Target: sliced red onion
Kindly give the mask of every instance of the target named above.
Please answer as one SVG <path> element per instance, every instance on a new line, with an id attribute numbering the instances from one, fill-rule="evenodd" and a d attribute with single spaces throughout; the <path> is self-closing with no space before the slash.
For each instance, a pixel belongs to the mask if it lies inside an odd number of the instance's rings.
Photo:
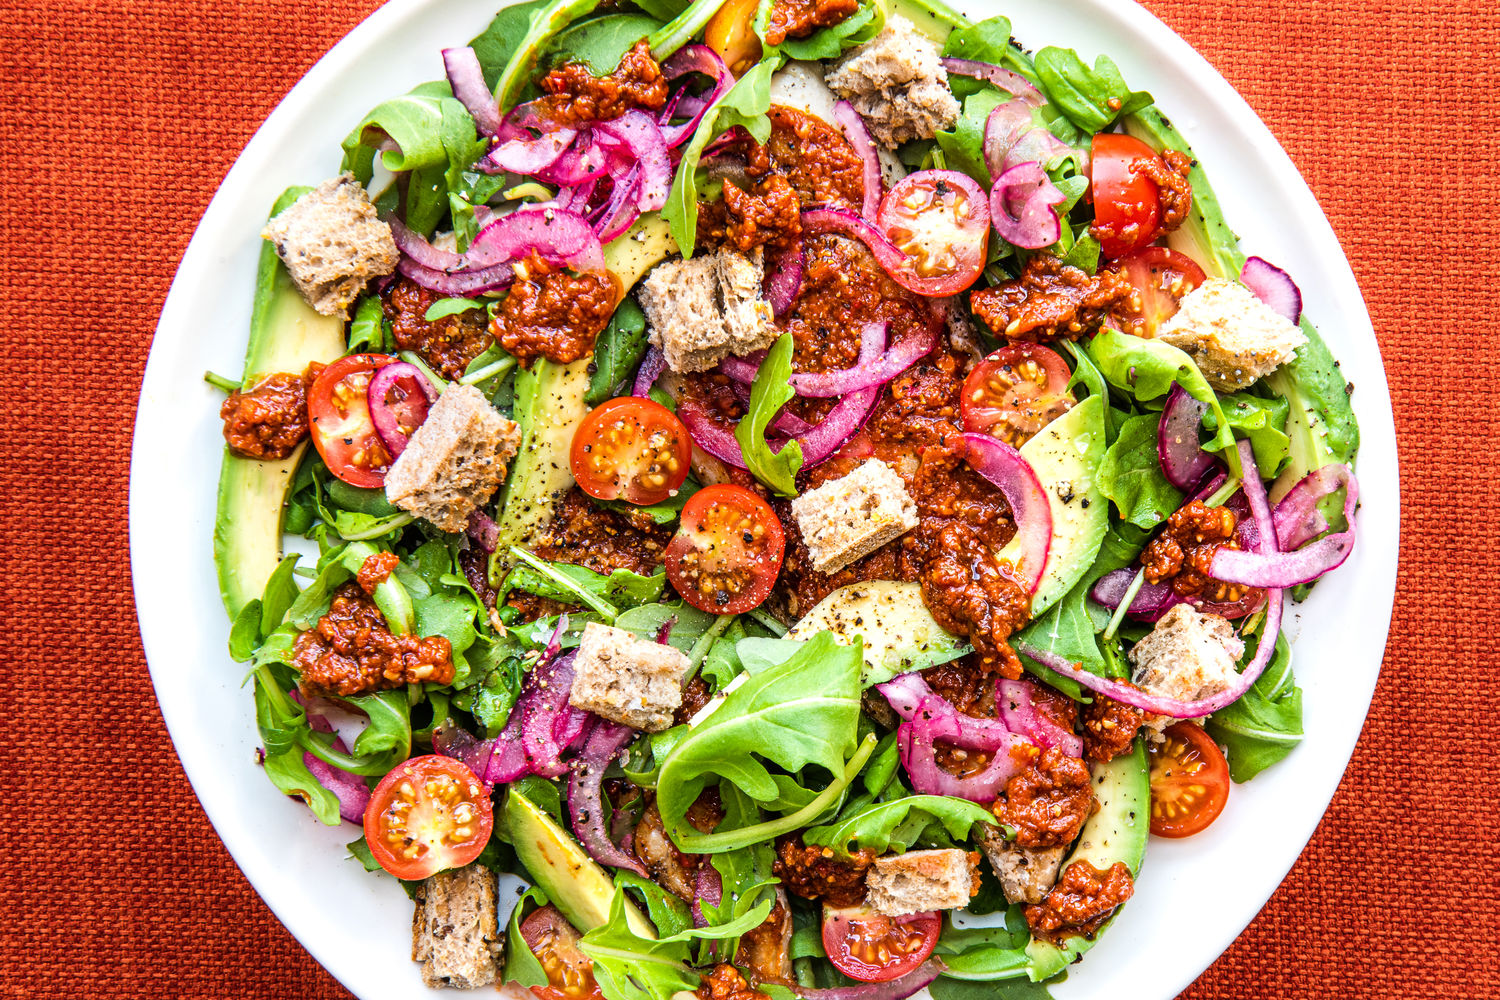
<path id="1" fill-rule="evenodd" d="M 602 272 L 605 268 L 602 247 L 596 234 L 583 217 L 575 213 L 550 209 L 527 208 L 499 217 L 480 230 L 465 256 L 470 268 L 484 268 L 521 259 L 534 252 L 551 264 L 567 266 L 578 272 Z"/>
<path id="2" fill-rule="evenodd" d="M 1289 509 L 1285 519 L 1288 536 L 1305 539 L 1307 530 L 1317 525 L 1299 511 L 1315 491 L 1322 489 L 1325 496 L 1341 487 L 1345 489 L 1344 516 L 1349 528 L 1341 532 L 1326 535 L 1295 550 L 1250 551 L 1221 549 L 1216 553 L 1210 566 L 1213 577 L 1226 582 L 1265 588 L 1284 588 L 1312 581 L 1342 564 L 1352 550 L 1355 540 L 1354 516 L 1358 502 L 1358 483 L 1348 466 L 1332 466 L 1336 471 L 1319 476 L 1295 502 L 1297 506 Z M 1303 479 L 1303 483 L 1324 470 L 1320 470 Z M 1279 540 L 1281 529 L 1273 528 Z M 1257 527 L 1263 520 L 1257 515 Z"/>
<path id="3" fill-rule="evenodd" d="M 678 125 L 669 125 L 671 111 L 665 112 L 661 124 L 663 134 L 669 148 L 676 148 L 691 137 L 709 107 L 718 102 L 735 82 L 723 60 L 713 49 L 701 44 L 690 44 L 675 52 L 662 66 L 663 77 L 670 81 L 691 73 L 702 73 L 714 79 L 714 85 L 710 91 L 699 97 L 680 96 L 675 109 L 688 116 L 688 120 Z"/>
<path id="4" fill-rule="evenodd" d="M 533 172 L 534 176 L 547 183 L 572 186 L 582 184 L 588 180 L 601 177 L 609 173 L 614 160 L 609 151 L 595 141 L 593 129 L 582 129 L 570 146 L 552 163 Z"/>
<path id="5" fill-rule="evenodd" d="M 614 146 L 616 156 L 631 164 L 630 173 L 639 172 L 640 179 L 636 207 L 642 212 L 653 211 L 664 207 L 672 179 L 673 168 L 667 145 L 661 129 L 651 115 L 633 108 L 615 119 L 595 126 L 600 143 L 607 148 Z"/>
<path id="6" fill-rule="evenodd" d="M 446 75 L 454 96 L 469 112 L 474 119 L 480 135 L 493 138 L 499 130 L 501 118 L 497 102 L 484 79 L 480 61 L 472 47 L 443 49 L 442 54 Z"/>
<path id="7" fill-rule="evenodd" d="M 703 857 L 694 875 L 694 891 L 696 898 L 691 905 L 690 912 L 695 927 L 703 927 L 709 925 L 702 909 L 704 904 L 714 907 L 720 906 L 722 902 L 722 878 L 709 857 Z"/>
<path id="8" fill-rule="evenodd" d="M 873 223 L 882 194 L 882 176 L 876 147 L 860 115 L 847 100 L 839 100 L 833 106 L 833 117 L 863 164 L 863 200 L 861 216 Z"/>
<path id="9" fill-rule="evenodd" d="M 999 235 L 1015 246 L 1027 249 L 1041 249 L 1057 242 L 1061 234 L 1060 220 L 1054 206 L 1063 202 L 1065 197 L 1049 178 L 1039 162 L 1027 162 L 1009 168 L 997 178 L 990 196 L 990 208 L 993 226 Z"/>
<path id="10" fill-rule="evenodd" d="M 747 469 L 742 450 L 732 431 L 725 428 L 712 416 L 691 399 L 685 397 L 677 401 L 677 415 L 687 429 L 695 444 L 709 455 L 737 468 Z"/>
<path id="11" fill-rule="evenodd" d="M 1023 76 L 1006 68 L 993 64 L 972 60 L 953 58 L 944 58 L 940 61 L 947 71 L 954 74 L 984 80 L 1013 95 L 1033 107 L 1042 107 L 1046 102 L 1044 95 Z"/>
<path id="12" fill-rule="evenodd" d="M 470 769 L 483 781 L 490 768 L 490 762 L 496 750 L 496 740 L 481 741 L 450 719 L 433 730 L 432 738 L 433 748 L 436 753 L 458 760 Z"/>
<path id="13" fill-rule="evenodd" d="M 743 357 L 727 357 L 721 360 L 719 367 L 721 372 L 734 381 L 746 385 L 751 385 L 763 362 L 766 352 L 762 350 Z"/>
<path id="14" fill-rule="evenodd" d="M 849 369 L 823 373 L 802 373 L 791 376 L 789 383 L 801 397 L 829 398 L 864 389 L 878 388 L 906 371 L 934 349 L 937 343 L 937 331 L 930 325 L 879 354 L 873 361 L 858 363 Z M 867 324 L 865 335 L 869 336 L 869 327 L 881 327 L 881 342 L 885 341 L 888 324 L 883 322 Z"/>
<path id="15" fill-rule="evenodd" d="M 774 316 L 779 320 L 789 312 L 801 291 L 804 273 L 804 257 L 802 241 L 798 237 L 770 263 L 764 283 L 764 291 L 767 302 L 772 306 Z"/>
<path id="16" fill-rule="evenodd" d="M 520 741 L 532 773 L 545 777 L 559 777 L 568 770 L 560 758 L 565 747 L 559 743 L 555 735 L 558 716 L 571 708 L 568 702 L 573 676 L 575 651 L 538 664 L 527 677 L 530 699 L 524 694 L 513 709 L 513 714 L 521 716 Z"/>
<path id="17" fill-rule="evenodd" d="M 361 779 L 330 765 L 310 752 L 304 751 L 303 758 L 304 764 L 322 786 L 333 794 L 339 802 L 341 818 L 352 823 L 362 823 L 371 792 Z M 310 728 L 315 732 L 335 733 L 334 728 L 324 716 L 315 712 L 301 697 L 299 692 L 293 691 L 292 698 L 304 707 Z M 348 753 L 348 749 L 341 737 L 335 735 L 331 748 L 341 753 Z"/>
<path id="18" fill-rule="evenodd" d="M 410 393 L 420 391 L 426 400 L 422 415 L 425 420 L 426 409 L 438 400 L 437 391 L 418 367 L 403 361 L 381 367 L 372 377 L 367 388 L 367 402 L 372 421 L 380 438 L 394 458 L 403 453 L 412 433 L 403 427 L 397 409 L 388 402 L 390 393 L 402 382 L 408 383 L 402 387 L 403 401 Z"/>
<path id="19" fill-rule="evenodd" d="M 945 725 L 956 734 L 944 739 L 961 747 L 990 751 L 1019 745 L 1015 738 L 1016 732 L 998 720 L 974 717 L 958 711 L 956 707 L 936 693 L 918 672 L 910 672 L 877 686 L 877 690 L 887 699 L 898 716 L 908 722 L 915 722 L 923 709 L 954 715 L 954 721 Z"/>
<path id="20" fill-rule="evenodd" d="M 630 727 L 611 722 L 600 720 L 593 728 L 572 768 L 567 790 L 567 800 L 570 823 L 575 834 L 593 859 L 603 865 L 630 870 L 643 877 L 650 877 L 644 867 L 609 839 L 605 821 L 602 788 L 605 772 L 613 758 L 629 744 L 636 734 Z"/>
<path id="21" fill-rule="evenodd" d="M 1216 493 L 1224 484 L 1227 480 L 1227 473 L 1221 468 L 1215 475 L 1211 476 L 1189 497 L 1189 501 L 1205 501 Z"/>
<path id="22" fill-rule="evenodd" d="M 801 219 L 805 236 L 828 232 L 835 233 L 859 240 L 868 247 L 882 268 L 903 287 L 918 294 L 923 294 L 916 277 L 908 257 L 871 223 L 843 209 L 820 207 L 803 211 Z"/>
<path id="23" fill-rule="evenodd" d="M 609 200 L 588 216 L 590 223 L 594 226 L 601 244 L 607 243 L 621 235 L 639 218 L 640 210 L 638 206 L 641 171 L 637 166 L 631 168 L 624 176 L 614 182 Z"/>
<path id="24" fill-rule="evenodd" d="M 1063 727 L 1037 708 L 1034 698 L 1035 685 L 1032 681 L 999 679 L 997 683 L 997 703 L 1001 720 L 1011 731 L 1024 737 L 1043 748 L 1060 747 L 1068 756 L 1083 757 L 1083 741 L 1079 736 Z"/>
<path id="25" fill-rule="evenodd" d="M 850 392 L 818 423 L 795 437 L 803 452 L 803 468 L 809 468 L 826 460 L 860 430 L 879 398 L 879 387 Z"/>
<path id="26" fill-rule="evenodd" d="M 505 140 L 494 147 L 484 161 L 495 172 L 505 171 L 529 176 L 552 167 L 570 147 L 579 134 L 575 129 L 559 128 L 534 137 L 528 133 Z"/>
<path id="27" fill-rule="evenodd" d="M 1290 490 L 1275 507 L 1273 515 L 1279 546 L 1283 550 L 1294 549 L 1329 530 L 1330 525 L 1319 506 L 1320 501 L 1340 488 L 1346 487 L 1353 479 L 1352 471 L 1346 465 L 1328 465 L 1309 473 Z"/>
<path id="28" fill-rule="evenodd" d="M 470 516 L 466 531 L 469 538 L 477 545 L 487 553 L 493 553 L 498 544 L 500 530 L 498 524 L 481 510 L 476 509 Z"/>
<path id="29" fill-rule="evenodd" d="M 1265 303 L 1290 322 L 1297 323 L 1302 311 L 1302 297 L 1299 288 L 1287 272 L 1257 256 L 1247 258 L 1241 270 L 1240 281 Z"/>
<path id="30" fill-rule="evenodd" d="M 461 271 L 468 267 L 468 261 L 459 254 L 437 248 L 407 227 L 402 220 L 392 215 L 383 217 L 390 227 L 394 241 L 403 257 L 424 268 L 447 273 Z"/>
<path id="31" fill-rule="evenodd" d="M 1016 165 L 1036 161 L 1047 167 L 1060 157 L 1071 154 L 1079 158 L 1082 171 L 1087 172 L 1087 153 L 1069 146 L 1035 121 L 1031 106 L 1019 100 L 996 106 L 986 119 L 983 147 L 984 157 L 992 177 L 997 178 Z"/>
<path id="32" fill-rule="evenodd" d="M 1169 609 L 1182 601 L 1166 583 L 1143 583 L 1137 592 L 1127 612 L 1131 617 L 1155 623 Z M 1113 611 L 1119 607 L 1139 571 L 1137 567 L 1119 569 L 1106 574 L 1097 581 L 1091 591 L 1090 598 L 1101 606 Z"/>
<path id="33" fill-rule="evenodd" d="M 1013 566 L 1018 582 L 1030 592 L 1034 592 L 1042 577 L 1050 547 L 1052 520 L 1048 498 L 1029 463 L 1014 447 L 986 434 L 966 433 L 964 437 L 968 463 L 1002 493 L 1010 507 L 1017 533 L 1004 550 L 1016 550 L 1019 565 Z"/>
<path id="34" fill-rule="evenodd" d="M 598 718 L 591 713 L 569 704 L 557 714 L 553 726 L 552 736 L 554 741 L 563 749 L 568 749 L 586 742 L 592 731 L 591 726 Z"/>
<path id="35" fill-rule="evenodd" d="M 399 272 L 423 287 L 448 297 L 466 297 L 507 287 L 514 281 L 514 268 L 509 262 L 494 265 L 476 270 L 450 273 L 421 265 L 411 258 L 403 258 L 398 265 Z"/>
<path id="36" fill-rule="evenodd" d="M 1198 430 L 1209 403 L 1195 399 L 1179 385 L 1174 383 L 1165 403 L 1157 429 L 1157 447 L 1160 464 L 1164 475 L 1173 486 L 1185 491 L 1192 491 L 1214 465 L 1215 459 L 1200 446 Z"/>
<path id="37" fill-rule="evenodd" d="M 1024 738 L 1006 731 L 1007 740 L 997 745 L 988 764 L 980 772 L 961 778 L 945 770 L 936 760 L 934 741 L 956 742 L 961 733 L 957 711 L 941 698 L 927 698 L 921 702 L 912 721 L 901 723 L 896 734 L 902 763 L 910 778 L 914 790 L 922 794 L 948 795 L 982 803 L 994 802 L 1010 779 L 1025 768 L 1026 763 L 1011 752 L 1012 748 L 1031 745 Z"/>
<path id="38" fill-rule="evenodd" d="M 658 347 L 651 345 L 647 349 L 637 372 L 631 394 L 636 397 L 647 398 L 652 387 L 660 376 L 666 366 L 664 355 Z"/>
<path id="39" fill-rule="evenodd" d="M 793 983 L 775 982 L 806 1000 L 905 1000 L 930 984 L 948 968 L 938 958 L 930 958 L 910 972 L 889 981 L 821 989 L 806 987 Z"/>

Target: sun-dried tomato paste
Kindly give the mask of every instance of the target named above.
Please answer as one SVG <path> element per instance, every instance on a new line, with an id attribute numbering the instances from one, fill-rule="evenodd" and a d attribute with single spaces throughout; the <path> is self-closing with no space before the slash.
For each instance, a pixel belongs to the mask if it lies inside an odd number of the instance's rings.
<path id="1" fill-rule="evenodd" d="M 455 673 L 449 640 L 441 636 L 422 638 L 410 635 L 392 635 L 380 610 L 358 584 L 350 581 L 337 590 L 330 607 L 311 630 L 300 633 L 295 641 L 293 662 L 300 675 L 300 686 L 304 696 L 331 695 L 346 697 L 383 690 L 423 681 L 441 685 L 451 684 Z"/>

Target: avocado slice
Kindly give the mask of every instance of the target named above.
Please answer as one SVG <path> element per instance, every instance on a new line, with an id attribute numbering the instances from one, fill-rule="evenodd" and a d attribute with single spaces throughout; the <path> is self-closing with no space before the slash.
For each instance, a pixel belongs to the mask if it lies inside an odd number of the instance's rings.
<path id="1" fill-rule="evenodd" d="M 827 631 L 842 645 L 850 644 L 857 635 L 863 638 L 862 687 L 886 682 L 897 676 L 953 660 L 973 650 L 970 644 L 940 627 L 922 600 L 920 585 L 913 582 L 871 581 L 847 585 L 829 594 L 795 624 L 785 638 L 805 640 L 822 631 Z"/>
<path id="2" fill-rule="evenodd" d="M 1144 741 L 1139 737 L 1132 752 L 1107 763 L 1092 765 L 1093 785 L 1098 809 L 1085 823 L 1077 843 L 1063 864 L 1063 870 L 1075 861 L 1086 861 L 1097 869 L 1103 870 L 1123 861 L 1129 868 L 1133 877 L 1138 876 L 1148 841 L 1150 788 Z M 1096 938 L 1072 937 L 1057 945 L 1033 939 L 1026 949 L 1030 963 L 1027 972 L 1031 982 L 1041 982 L 1058 974 L 1094 944 Z"/>
<path id="3" fill-rule="evenodd" d="M 236 456 L 226 448 L 221 467 L 213 547 L 221 598 L 232 620 L 249 601 L 261 597 L 266 582 L 282 558 L 282 518 L 294 475 L 308 444 L 304 441 L 285 460 L 265 461 Z M 261 247 L 248 348 L 244 368 L 243 381 L 275 372 L 301 373 L 311 361 L 330 363 L 346 353 L 344 318 L 323 316 L 305 302 L 269 241 Z M 310 188 L 289 188 L 275 202 L 270 217 L 275 217 Z"/>
<path id="4" fill-rule="evenodd" d="M 504 809 L 504 821 L 517 856 L 548 898 L 578 930 L 585 933 L 607 923 L 616 890 L 612 879 L 557 822 L 525 796 L 512 788 L 508 792 Z M 624 901 L 626 922 L 638 936 L 650 939 L 656 938 L 655 928 L 628 898 Z"/>
<path id="5" fill-rule="evenodd" d="M 1051 422 L 1019 449 L 1033 470 L 1048 497 L 1052 518 L 1051 541 L 1044 572 L 1032 599 L 1031 614 L 1036 618 L 1064 596 L 1092 566 L 1108 528 L 1108 505 L 1097 484 L 1097 473 L 1106 449 L 1103 397 L 1091 396 Z"/>

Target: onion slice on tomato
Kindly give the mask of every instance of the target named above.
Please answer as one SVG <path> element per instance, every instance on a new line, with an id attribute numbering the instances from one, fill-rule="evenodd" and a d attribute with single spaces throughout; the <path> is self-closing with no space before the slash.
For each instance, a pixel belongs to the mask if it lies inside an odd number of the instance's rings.
<path id="1" fill-rule="evenodd" d="M 1044 95 L 1024 77 L 1009 69 L 993 64 L 979 61 L 947 57 L 941 60 L 943 66 L 949 73 L 984 80 L 1009 93 L 1033 107 L 1042 107 L 1046 102 Z"/>
<path id="2" fill-rule="evenodd" d="M 916 273 L 910 258 L 871 223 L 845 210 L 827 207 L 803 210 L 801 219 L 805 236 L 823 233 L 835 233 L 859 240 L 867 246 L 882 268 L 896 282 L 913 293 L 927 297 L 934 296 L 928 281 Z"/>
<path id="3" fill-rule="evenodd" d="M 1012 567 L 1019 583 L 1030 593 L 1034 592 L 1042 577 L 1050 547 L 1052 524 L 1050 503 L 1033 469 L 1017 449 L 987 434 L 965 433 L 964 438 L 967 462 L 1002 493 L 1009 505 L 1017 527 L 1016 534 L 1002 551 L 1015 554 L 1016 560 Z"/>
<path id="4" fill-rule="evenodd" d="M 990 195 L 992 224 L 999 235 L 1015 246 L 1027 249 L 1041 249 L 1057 242 L 1061 234 L 1061 222 L 1054 207 L 1065 200 L 1063 193 L 1053 184 L 1040 163 L 1034 161 L 1019 164 L 1008 169 L 997 178 Z"/>
<path id="5" fill-rule="evenodd" d="M 612 759 L 629 744 L 637 733 L 631 727 L 599 719 L 594 725 L 572 769 L 567 789 L 567 803 L 572 829 L 592 858 L 601 864 L 629 870 L 643 877 L 650 877 L 641 863 L 611 841 L 606 830 L 602 791 L 604 775 Z"/>
<path id="6" fill-rule="evenodd" d="M 1044 748 L 1059 747 L 1070 756 L 1083 757 L 1083 740 L 1073 732 L 1063 727 L 1038 710 L 1033 697 L 1034 688 L 1031 682 L 1024 680 L 1009 680 L 1001 678 L 997 682 L 997 705 L 1001 720 L 1009 730 Z"/>
<path id="7" fill-rule="evenodd" d="M 455 98 L 461 103 L 474 119 L 480 136 L 494 137 L 500 129 L 501 117 L 496 99 L 485 82 L 479 58 L 472 47 L 442 49 L 446 76 Z"/>
<path id="8" fill-rule="evenodd" d="M 1158 425 L 1157 436 L 1157 450 L 1162 472 L 1171 484 L 1184 492 L 1195 489 L 1216 460 L 1200 446 L 1198 429 L 1209 404 L 1193 398 L 1179 385 L 1174 383 L 1165 403 Z"/>
<path id="9" fill-rule="evenodd" d="M 882 194 L 882 177 L 876 147 L 860 115 L 847 100 L 839 100 L 833 106 L 833 117 L 849 143 L 861 160 L 863 169 L 863 199 L 861 215 L 866 220 L 873 223 Z"/>
<path id="10" fill-rule="evenodd" d="M 438 393 L 419 368 L 406 362 L 396 362 L 379 368 L 371 378 L 367 391 L 367 405 L 377 433 L 393 457 L 397 457 L 404 451 L 411 433 L 403 429 L 395 409 L 386 402 L 388 394 L 399 380 L 410 379 L 423 394 L 429 406 L 436 402 Z"/>
<path id="11" fill-rule="evenodd" d="M 1240 281 L 1268 306 L 1292 323 L 1298 323 L 1302 310 L 1302 296 L 1296 283 L 1286 271 L 1257 256 L 1248 257 L 1242 266 Z"/>

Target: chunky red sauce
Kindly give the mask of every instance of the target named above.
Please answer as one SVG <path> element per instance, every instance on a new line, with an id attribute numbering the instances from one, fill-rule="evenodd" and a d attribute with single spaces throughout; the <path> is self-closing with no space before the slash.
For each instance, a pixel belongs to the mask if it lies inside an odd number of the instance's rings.
<path id="1" fill-rule="evenodd" d="M 489 332 L 504 349 L 524 361 L 540 356 L 559 363 L 569 363 L 591 353 L 599 333 L 605 328 L 620 298 L 619 282 L 610 274 L 579 274 L 551 265 L 534 253 L 515 265 L 516 279 L 495 311 Z"/>
<path id="2" fill-rule="evenodd" d="M 400 558 L 393 552 L 378 552 L 366 558 L 356 575 L 356 582 L 366 594 L 373 595 L 378 586 L 386 581 L 400 563 Z"/>
<path id="3" fill-rule="evenodd" d="M 288 457 L 310 432 L 305 398 L 307 389 L 323 366 L 314 362 L 304 374 L 276 373 L 266 375 L 229 394 L 220 408 L 225 440 L 230 450 L 241 457 L 265 460 L 280 460 Z"/>
<path id="4" fill-rule="evenodd" d="M 440 636 L 421 638 L 409 635 L 393 635 L 372 599 L 354 582 L 339 587 L 327 613 L 320 618 L 313 629 L 300 633 L 295 641 L 293 663 L 300 674 L 300 686 L 304 696 L 329 695 L 348 697 L 425 681 L 445 686 L 453 681 L 454 671 L 449 640 Z"/>
<path id="5" fill-rule="evenodd" d="M 1035 254 L 1017 278 L 970 292 L 972 310 L 996 334 L 1011 340 L 1043 342 L 1059 338 L 1072 340 L 1099 329 L 1113 306 L 1128 301 L 1136 292 L 1123 276 L 1108 270 L 1092 276 L 1080 269 L 1063 263 L 1051 254 Z"/>
<path id="6" fill-rule="evenodd" d="M 1144 714 L 1140 709 L 1114 701 L 1102 695 L 1094 694 L 1092 703 L 1083 708 L 1083 736 L 1085 757 L 1090 761 L 1107 762 L 1131 751 L 1136 734 L 1143 722 Z"/>
<path id="7" fill-rule="evenodd" d="M 476 308 L 428 322 L 425 317 L 428 309 L 443 296 L 403 277 L 390 285 L 382 295 L 385 318 L 391 322 L 394 341 L 397 349 L 413 351 L 442 377 L 451 380 L 461 377 L 469 364 L 494 342 L 487 326 L 487 312 Z"/>
<path id="8" fill-rule="evenodd" d="M 1093 808 L 1093 797 L 1090 771 L 1082 759 L 1070 756 L 1058 747 L 1044 749 L 1028 768 L 1008 781 L 1004 799 L 995 804 L 994 810 L 1000 821 L 1015 828 L 1017 845 L 1033 848 L 1063 846 L 1075 840 Z"/>
<path id="9" fill-rule="evenodd" d="M 656 113 L 662 109 L 669 95 L 669 87 L 656 60 L 652 58 L 647 40 L 643 39 L 626 52 L 615 72 L 601 77 L 595 75 L 588 65 L 576 62 L 566 63 L 552 70 L 538 81 L 538 86 L 547 96 L 540 101 L 542 117 L 559 125 L 577 125 L 595 121 L 609 121 L 634 108 Z"/>
<path id="10" fill-rule="evenodd" d="M 1025 917 L 1034 935 L 1040 939 L 1057 942 L 1070 937 L 1081 936 L 1092 939 L 1116 908 L 1128 900 L 1133 893 L 1133 880 L 1128 867 L 1121 861 L 1104 871 L 1095 868 L 1086 861 L 1076 861 L 1068 866 L 1056 886 L 1047 894 L 1042 903 L 1025 907 Z"/>
<path id="11" fill-rule="evenodd" d="M 1170 581 L 1173 592 L 1182 597 L 1201 596 L 1214 603 L 1234 603 L 1244 598 L 1248 588 L 1213 579 L 1210 573 L 1213 557 L 1223 548 L 1238 549 L 1240 545 L 1237 536 L 1238 519 L 1234 511 L 1224 506 L 1212 507 L 1195 500 L 1178 509 L 1168 519 L 1164 529 L 1143 551 L 1141 561 L 1146 580 L 1153 584 Z"/>
<path id="12" fill-rule="evenodd" d="M 830 906 L 845 907 L 857 905 L 864 900 L 866 891 L 865 878 L 875 859 L 875 851 L 868 849 L 858 849 L 847 859 L 839 859 L 830 848 L 803 845 L 798 837 L 786 837 L 777 842 L 773 871 L 784 883 L 788 891 L 805 899 L 826 901 Z"/>
<path id="13" fill-rule="evenodd" d="M 804 38 L 820 28 L 834 26 L 844 21 L 859 9 L 859 0 L 774 0 L 770 12 L 765 37 L 767 44 L 780 45 L 788 38 Z"/>

